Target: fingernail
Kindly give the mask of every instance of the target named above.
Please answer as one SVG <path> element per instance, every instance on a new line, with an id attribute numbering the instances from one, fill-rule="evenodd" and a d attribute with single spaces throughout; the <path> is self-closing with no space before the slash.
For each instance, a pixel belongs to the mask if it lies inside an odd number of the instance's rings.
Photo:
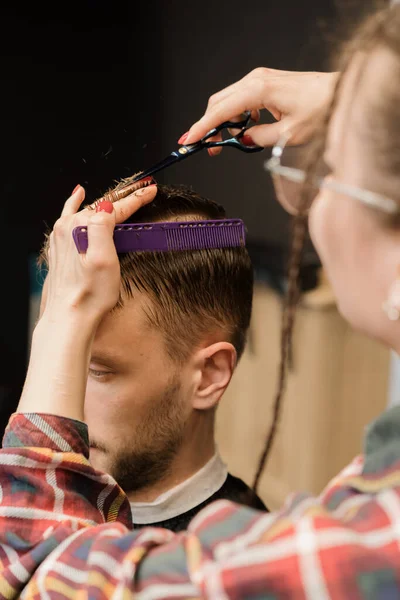
<path id="1" fill-rule="evenodd" d="M 72 195 L 81 187 L 79 183 L 78 186 L 77 184 L 73 190 L 71 195 Z"/>
<path id="2" fill-rule="evenodd" d="M 252 146 L 256 145 L 250 135 L 246 134 L 242 136 L 241 140 L 244 145 L 248 146 Z"/>
<path id="3" fill-rule="evenodd" d="M 111 201 L 107 200 L 101 200 L 96 206 L 95 210 L 98 212 L 104 211 L 110 214 L 113 212 L 113 204 Z"/>
<path id="4" fill-rule="evenodd" d="M 215 148 L 208 148 L 207 151 L 210 157 L 212 157 L 216 155 L 217 153 L 217 149 Z"/>
<path id="5" fill-rule="evenodd" d="M 187 138 L 189 134 L 189 131 L 188 131 L 179 138 L 178 143 L 179 144 L 181 145 L 184 144 L 184 143 Z"/>

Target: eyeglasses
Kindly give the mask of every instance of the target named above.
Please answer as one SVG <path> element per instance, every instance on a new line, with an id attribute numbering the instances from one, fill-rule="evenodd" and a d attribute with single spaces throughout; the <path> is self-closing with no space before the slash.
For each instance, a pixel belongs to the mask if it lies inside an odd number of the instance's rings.
<path id="1" fill-rule="evenodd" d="M 329 171 L 323 161 L 319 161 L 315 174 L 308 178 L 309 145 L 287 146 L 291 134 L 285 133 L 273 148 L 271 158 L 263 164 L 265 168 L 271 173 L 277 199 L 286 211 L 294 215 L 300 212 L 307 212 L 320 189 L 328 189 L 353 198 L 366 205 L 391 215 L 400 214 L 400 207 L 394 200 L 379 194 L 354 186 L 337 181 L 328 176 Z"/>

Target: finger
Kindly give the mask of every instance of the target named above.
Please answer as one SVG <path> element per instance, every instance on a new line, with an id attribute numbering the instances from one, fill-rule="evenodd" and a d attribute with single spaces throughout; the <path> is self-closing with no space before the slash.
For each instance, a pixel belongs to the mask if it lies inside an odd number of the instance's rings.
<path id="1" fill-rule="evenodd" d="M 211 108 L 216 104 L 224 100 L 225 97 L 235 92 L 238 82 L 235 83 L 228 86 L 222 90 L 212 95 L 208 100 L 206 110 L 204 114 L 208 114 Z M 187 143 L 187 139 L 189 135 L 189 130 L 178 139 L 178 143 L 182 145 Z M 222 151 L 219 149 L 209 149 L 208 152 L 211 156 L 214 153 L 219 153 Z M 214 126 L 203 132 L 202 135 L 192 141 L 196 141 L 208 133 Z M 222 139 L 219 135 L 219 141 Z M 217 123 L 218 126 L 221 123 Z"/>
<path id="2" fill-rule="evenodd" d="M 151 202 L 155 197 L 157 193 L 157 188 L 156 184 L 153 184 L 140 189 L 133 193 L 113 203 L 113 207 L 115 212 L 116 223 L 122 223 L 143 206 Z M 76 226 L 84 225 L 87 221 L 87 219 L 93 212 L 94 205 L 88 206 L 78 213 L 77 217 Z M 96 209 L 101 203 L 97 204 L 96 202 Z"/>
<path id="3" fill-rule="evenodd" d="M 275 145 L 283 135 L 289 135 L 287 145 L 298 145 L 309 141 L 312 136 L 313 130 L 312 124 L 302 122 L 300 123 L 294 122 L 290 117 L 285 117 L 278 121 L 271 124 L 256 125 L 248 129 L 242 139 L 246 145 L 256 145 L 264 147 L 269 147 Z"/>
<path id="4" fill-rule="evenodd" d="M 243 142 L 246 145 L 257 145 L 263 147 L 269 147 L 275 145 L 283 134 L 285 129 L 281 121 L 270 124 L 257 125 L 248 129 L 243 137 Z"/>
<path id="5" fill-rule="evenodd" d="M 186 143 L 194 143 L 212 128 L 227 120 L 232 120 L 233 117 L 246 111 L 251 111 L 252 117 L 257 123 L 259 116 L 259 110 L 266 108 L 277 118 L 278 111 L 272 98 L 273 94 L 281 89 L 282 78 L 291 75 L 290 72 L 261 67 L 255 69 L 246 75 L 240 80 L 217 93 L 210 98 L 206 112 L 200 120 L 193 124 L 188 133 Z"/>
<path id="6" fill-rule="evenodd" d="M 216 147 L 214 148 L 209 148 L 207 153 L 211 156 L 215 156 L 218 155 L 222 152 L 223 148 L 221 147 Z M 260 118 L 260 114 L 259 109 L 251 112 L 251 118 L 254 122 L 258 122 Z M 231 136 L 235 136 L 240 133 L 241 129 L 229 128 L 228 131 Z M 244 114 L 229 119 L 233 122 L 239 122 L 244 120 L 245 116 Z M 222 140 L 222 134 L 217 134 L 219 135 L 209 139 L 209 141 L 218 141 Z"/>
<path id="7" fill-rule="evenodd" d="M 241 128 L 229 128 L 228 131 L 231 136 L 235 136 L 239 134 L 241 130 Z M 245 116 L 246 115 L 242 114 L 231 118 L 230 121 L 233 122 L 239 122 L 244 120 Z"/>
<path id="8" fill-rule="evenodd" d="M 215 156 L 221 153 L 222 149 L 223 148 L 217 147 L 212 147 L 207 149 L 209 156 Z M 222 141 L 222 133 L 218 133 L 217 135 L 212 137 L 207 140 L 209 142 L 217 142 Z"/>
<path id="9" fill-rule="evenodd" d="M 208 148 L 207 151 L 208 155 L 211 157 L 219 155 L 222 151 L 223 148 L 219 147 L 211 147 L 213 148 Z"/>
<path id="10" fill-rule="evenodd" d="M 219 92 L 211 96 L 208 101 L 206 112 L 207 113 L 213 105 L 221 101 L 235 91 L 236 83 L 225 88 Z M 222 152 L 223 148 L 216 147 L 214 148 L 208 148 L 207 151 L 210 157 L 217 156 Z M 214 137 L 209 139 L 209 141 L 222 141 L 222 133 L 220 133 Z M 240 120 L 238 116 L 237 120 Z"/>
<path id="11" fill-rule="evenodd" d="M 41 297 L 40 297 L 39 318 L 40 319 L 45 309 L 47 301 L 48 291 L 49 282 L 49 278 L 47 275 L 43 283 Z"/>
<path id="12" fill-rule="evenodd" d="M 269 147 L 275 145 L 283 135 L 288 136 L 287 145 L 294 146 L 308 142 L 311 138 L 314 130 L 313 123 L 297 122 L 288 117 L 284 117 L 280 121 L 269 124 L 257 125 L 251 128 L 246 131 L 246 145 L 257 145 L 265 147 Z M 251 139 L 253 144 L 249 143 Z"/>
<path id="13" fill-rule="evenodd" d="M 237 81 L 230 85 L 215 93 L 209 98 L 207 106 L 206 113 L 214 106 L 219 103 L 222 102 L 232 94 L 236 94 L 240 92 L 241 88 L 246 86 L 253 80 L 262 77 L 266 78 L 266 73 L 268 73 L 267 76 L 271 76 L 277 73 L 286 73 L 282 71 L 277 71 L 273 69 L 266 69 L 262 68 L 260 69 L 255 69 Z"/>
<path id="14" fill-rule="evenodd" d="M 48 266 L 49 270 L 51 269 L 53 260 L 55 243 L 54 237 L 54 233 L 52 232 L 51 232 L 48 239 Z"/>
<path id="15" fill-rule="evenodd" d="M 240 80 L 224 88 L 218 92 L 214 93 L 209 99 L 207 104 L 206 113 L 216 104 L 222 101 L 233 93 L 236 93 L 237 87 L 241 80 Z"/>
<path id="16" fill-rule="evenodd" d="M 193 125 L 190 129 L 186 140 L 186 144 L 194 143 L 212 129 L 225 121 L 234 119 L 239 115 L 248 110 L 255 111 L 263 108 L 261 89 L 257 90 L 250 86 L 247 88 L 242 88 L 236 93 L 232 93 L 221 101 L 215 104 L 204 114 L 202 118 Z"/>
<path id="17" fill-rule="evenodd" d="M 115 212 L 109 213 L 104 211 L 100 211 L 89 216 L 87 224 L 88 246 L 86 256 L 87 262 L 94 261 L 98 264 L 109 264 L 114 259 L 118 260 L 115 246 L 113 238 L 114 228 L 116 223 Z"/>
<path id="18" fill-rule="evenodd" d="M 224 147 L 211 147 L 213 148 L 208 148 L 207 152 L 211 157 L 219 155 L 222 151 Z M 241 129 L 228 128 L 229 135 L 233 137 L 240 133 Z M 212 137 L 207 141 L 222 141 L 223 139 L 222 133 L 219 133 L 218 136 Z M 244 119 L 242 115 L 229 119 L 233 122 L 238 122 Z"/>
<path id="19" fill-rule="evenodd" d="M 125 221 L 143 206 L 153 201 L 157 194 L 157 186 L 153 184 L 140 189 L 128 196 L 117 201 L 113 204 L 115 212 L 116 223 L 121 223 Z"/>
<path id="20" fill-rule="evenodd" d="M 77 212 L 85 197 L 85 191 L 82 186 L 78 185 L 74 190 L 71 196 L 67 200 L 64 205 L 64 207 L 62 211 L 61 216 L 66 216 L 74 214 Z"/>

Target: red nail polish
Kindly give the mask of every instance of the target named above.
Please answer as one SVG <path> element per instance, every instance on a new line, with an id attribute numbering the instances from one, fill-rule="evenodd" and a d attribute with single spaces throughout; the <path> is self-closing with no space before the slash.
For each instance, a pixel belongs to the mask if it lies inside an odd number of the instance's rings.
<path id="1" fill-rule="evenodd" d="M 245 134 L 245 135 L 242 136 L 241 140 L 244 145 L 248 146 L 252 146 L 256 145 L 250 135 Z"/>
<path id="2" fill-rule="evenodd" d="M 101 200 L 96 206 L 96 212 L 100 212 L 102 211 L 106 212 L 110 214 L 113 212 L 113 204 L 111 201 L 107 200 Z"/>
<path id="3" fill-rule="evenodd" d="M 72 195 L 81 187 L 79 183 L 78 186 L 77 184 L 73 190 L 71 195 Z"/>
<path id="4" fill-rule="evenodd" d="M 185 144 L 184 143 L 187 138 L 189 134 L 189 131 L 187 132 L 181 136 L 179 140 L 178 139 L 178 144 L 183 145 L 181 144 Z"/>

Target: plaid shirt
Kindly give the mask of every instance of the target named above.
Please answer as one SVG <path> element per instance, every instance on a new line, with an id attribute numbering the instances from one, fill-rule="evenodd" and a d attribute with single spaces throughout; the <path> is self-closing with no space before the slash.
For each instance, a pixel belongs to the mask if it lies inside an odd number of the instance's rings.
<path id="1" fill-rule="evenodd" d="M 80 422 L 43 414 L 17 414 L 11 418 L 0 453 L 0 598 L 92 599 L 136 597 L 143 600 L 164 598 L 261 599 L 393 599 L 400 596 L 400 406 L 385 413 L 373 425 L 367 434 L 364 458 L 359 457 L 330 484 L 319 498 L 294 496 L 278 514 L 265 514 L 224 501 L 213 503 L 197 515 L 186 532 L 178 534 L 155 528 L 133 530 L 129 502 L 111 477 L 94 470 L 89 463 L 88 436 L 86 426 Z"/>

